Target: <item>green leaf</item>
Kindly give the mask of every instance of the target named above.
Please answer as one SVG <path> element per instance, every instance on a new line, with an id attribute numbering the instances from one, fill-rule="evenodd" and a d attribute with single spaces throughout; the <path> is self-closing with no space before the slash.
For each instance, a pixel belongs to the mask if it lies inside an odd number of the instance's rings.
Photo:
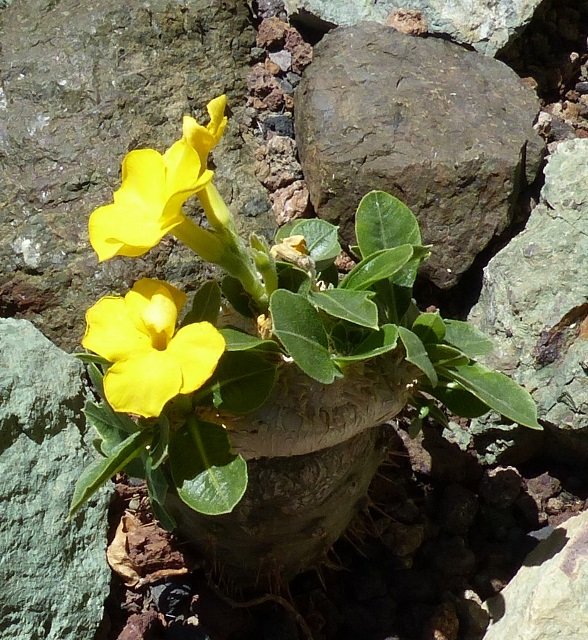
<path id="1" fill-rule="evenodd" d="M 360 203 L 357 211 L 355 220 L 356 234 L 361 255 L 365 258 L 380 250 L 392 248 L 405 244 L 418 245 L 422 243 L 418 220 L 409 208 L 394 196 L 381 191 L 372 191 L 365 196 Z M 412 258 L 393 278 L 394 284 L 405 287 L 412 287 L 422 256 Z"/>
<path id="2" fill-rule="evenodd" d="M 454 414 L 460 416 L 467 418 L 475 418 L 485 414 L 490 410 L 490 407 L 475 396 L 460 386 L 451 387 L 439 385 L 434 389 L 429 392 Z"/>
<path id="3" fill-rule="evenodd" d="M 526 390 L 504 374 L 490 370 L 477 363 L 473 363 L 468 365 L 442 370 L 445 377 L 456 381 L 464 388 L 492 409 L 519 424 L 535 429 L 542 429 L 537 420 L 537 408 L 531 396 Z"/>
<path id="4" fill-rule="evenodd" d="M 446 330 L 444 322 L 438 312 L 433 313 L 427 312 L 429 313 L 421 313 L 415 320 L 412 326 L 412 330 L 425 344 L 441 342 L 445 336 Z"/>
<path id="5" fill-rule="evenodd" d="M 80 352 L 78 353 L 73 353 L 72 355 L 84 363 L 87 364 L 91 363 L 110 366 L 111 362 L 100 356 L 95 354 L 84 352 Z"/>
<path id="6" fill-rule="evenodd" d="M 217 282 L 213 280 L 209 280 L 202 285 L 196 292 L 194 296 L 191 309 L 186 315 L 182 323 L 182 326 L 193 323 L 206 321 L 216 325 L 221 305 L 221 291 Z"/>
<path id="7" fill-rule="evenodd" d="M 280 347 L 274 340 L 265 340 L 230 327 L 225 327 L 219 330 L 226 342 L 226 351 L 238 351 L 253 350 L 265 352 L 272 352 L 276 353 L 280 352 Z"/>
<path id="8" fill-rule="evenodd" d="M 423 343 L 417 335 L 404 327 L 398 326 L 399 336 L 404 346 L 406 353 L 406 360 L 420 369 L 427 377 L 434 388 L 437 384 L 438 380 L 437 374 Z"/>
<path id="9" fill-rule="evenodd" d="M 104 375 L 99 367 L 96 363 L 89 363 L 87 366 L 88 375 L 96 391 L 101 398 L 106 402 L 106 400 L 103 385 L 103 379 Z"/>
<path id="10" fill-rule="evenodd" d="M 278 275 L 279 288 L 287 290 L 296 293 L 307 294 L 311 288 L 311 281 L 308 272 L 305 271 L 289 263 L 283 262 L 277 262 L 276 264 Z"/>
<path id="11" fill-rule="evenodd" d="M 341 282 L 339 286 L 340 289 L 351 289 L 358 290 L 367 289 L 375 283 L 382 280 L 389 278 L 399 271 L 410 259 L 413 254 L 413 247 L 410 245 L 402 245 L 402 246 L 377 252 L 364 259 L 351 270 Z"/>
<path id="12" fill-rule="evenodd" d="M 338 227 L 335 226 L 323 220 L 317 218 L 315 219 L 307 219 L 297 222 L 292 228 L 289 235 L 303 235 L 305 239 L 308 252 L 315 263 L 317 270 L 321 271 L 330 265 L 341 252 L 341 248 L 338 239 Z"/>
<path id="13" fill-rule="evenodd" d="M 231 453 L 228 435 L 225 429 L 214 424 L 192 420 L 187 426 L 176 433 L 170 444 L 170 462 L 172 475 L 179 497 L 190 507 L 196 511 L 208 515 L 218 515 L 231 512 L 244 494 L 247 484 L 247 467 L 243 457 Z"/>
<path id="14" fill-rule="evenodd" d="M 222 293 L 237 312 L 246 317 L 254 317 L 254 314 L 251 309 L 252 302 L 251 298 L 244 289 L 240 281 L 232 276 L 227 275 L 222 279 L 221 286 Z"/>
<path id="15" fill-rule="evenodd" d="M 372 191 L 363 197 L 357 209 L 355 221 L 356 235 L 361 255 L 367 257 L 381 250 L 392 248 L 405 244 L 420 245 L 422 241 L 417 219 L 409 208 L 395 197 L 382 191 Z"/>
<path id="16" fill-rule="evenodd" d="M 165 502 L 169 487 L 165 476 L 161 470 L 153 468 L 149 456 L 145 462 L 146 475 L 145 473 L 146 484 L 153 514 L 163 528 L 170 532 L 174 530 L 177 525 L 175 520 L 168 512 L 165 508 Z"/>
<path id="17" fill-rule="evenodd" d="M 317 307 L 333 317 L 339 318 L 358 325 L 378 330 L 378 310 L 376 304 L 369 299 L 374 296 L 374 292 L 333 289 L 322 292 L 311 292 L 309 299 Z"/>
<path id="18" fill-rule="evenodd" d="M 276 375 L 276 365 L 256 353 L 245 351 L 226 352 L 222 357 L 211 381 L 214 403 L 217 408 L 232 413 L 241 415 L 253 411 L 263 405 L 270 395 L 274 386 Z"/>
<path id="19" fill-rule="evenodd" d="M 101 450 L 105 456 L 109 456 L 112 450 L 116 447 L 124 440 L 128 434 L 138 431 L 138 426 L 125 414 L 116 413 L 110 406 L 105 403 L 98 404 L 91 401 L 87 400 L 84 406 L 83 412 L 89 424 L 95 428 L 99 435 L 102 441 Z"/>
<path id="20" fill-rule="evenodd" d="M 449 367 L 465 365 L 469 363 L 470 358 L 454 347 L 444 344 L 427 344 L 426 347 L 428 355 L 435 366 L 440 366 Z"/>
<path id="21" fill-rule="evenodd" d="M 111 451 L 109 457 L 93 462 L 83 470 L 76 484 L 70 507 L 69 518 L 108 480 L 115 474 L 125 468 L 129 462 L 139 455 L 144 449 L 145 445 L 151 440 L 153 433 L 149 430 L 142 430 L 132 434 Z"/>
<path id="22" fill-rule="evenodd" d="M 373 332 L 348 355 L 342 356 L 337 355 L 334 359 L 338 362 L 344 363 L 365 360 L 382 355 L 396 348 L 398 337 L 398 326 L 391 324 L 385 324 L 377 332 Z"/>
<path id="23" fill-rule="evenodd" d="M 487 355 L 493 351 L 494 345 L 491 339 L 468 322 L 453 320 L 444 320 L 446 330 L 445 341 L 450 344 L 456 347 L 471 358 Z"/>
<path id="24" fill-rule="evenodd" d="M 270 310 L 272 318 L 274 334 L 276 335 L 299 368 L 312 378 L 328 385 L 341 375 L 339 370 L 331 358 L 328 348 L 328 338 L 324 327 L 317 311 L 304 296 L 283 290 L 276 290 L 270 298 Z"/>
<path id="25" fill-rule="evenodd" d="M 168 418 L 164 415 L 159 416 L 157 424 L 155 428 L 155 433 L 151 448 L 149 455 L 149 463 L 154 470 L 158 468 L 167 460 L 170 435 L 170 424 Z"/>

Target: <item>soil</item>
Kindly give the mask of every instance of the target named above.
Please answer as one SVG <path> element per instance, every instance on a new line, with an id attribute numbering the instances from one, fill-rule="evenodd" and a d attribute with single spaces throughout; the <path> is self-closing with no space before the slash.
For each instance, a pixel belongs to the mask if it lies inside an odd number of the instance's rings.
<path id="1" fill-rule="evenodd" d="M 116 483 L 116 497 L 111 508 L 111 536 L 119 543 L 102 640 L 309 640 L 343 640 L 360 637 L 366 640 L 480 640 L 489 621 L 480 603 L 501 591 L 520 568 L 526 555 L 560 523 L 588 507 L 588 472 L 539 455 L 518 467 L 484 467 L 472 452 L 464 451 L 441 436 L 441 428 L 431 422 L 415 440 L 407 436 L 407 417 L 390 428 L 388 457 L 373 482 L 364 509 L 322 564 L 286 585 L 277 585 L 272 593 L 244 593 L 224 579 L 220 567 L 209 567 L 174 536 L 162 530 L 150 514 L 144 486 L 121 476 Z M 282 145 L 277 156 L 268 151 L 268 141 L 275 136 L 294 138 L 291 94 L 312 53 L 309 43 L 315 43 L 321 34 L 302 34 L 275 20 L 285 17 L 279 0 L 261 0 L 253 5 L 260 36 L 253 52 L 249 105 L 242 125 L 248 134 L 258 137 L 260 148 L 258 171 L 282 213 L 287 202 L 290 217 L 312 215 L 295 156 L 287 156 L 288 145 Z M 516 46 L 500 56 L 539 91 L 543 108 L 537 124 L 550 149 L 562 139 L 588 136 L 588 26 L 580 21 L 555 37 L 550 3 L 544 3 L 540 14 Z M 493 247 L 483 254 L 459 287 L 443 294 L 422 284 L 417 292 L 421 306 L 439 305 L 448 316 L 465 317 L 479 290 L 482 268 L 499 246 Z M 529 211 L 541 187 L 539 183 L 529 195 Z M 120 533 L 122 517 L 127 518 L 127 533 Z M 273 16 L 272 24 L 261 20 Z"/>

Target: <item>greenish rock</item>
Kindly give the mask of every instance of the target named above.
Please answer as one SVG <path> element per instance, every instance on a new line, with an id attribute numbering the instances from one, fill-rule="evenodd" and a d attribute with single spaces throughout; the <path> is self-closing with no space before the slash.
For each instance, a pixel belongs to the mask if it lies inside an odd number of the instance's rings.
<path id="1" fill-rule="evenodd" d="M 202 279 L 209 276 L 212 268 L 202 265 L 189 250 L 169 237 L 140 259 L 116 258 L 100 265 L 88 242 L 87 221 L 93 209 L 112 200 L 112 192 L 120 185 L 120 165 L 125 154 L 133 148 L 150 147 L 163 151 L 181 136 L 182 115 L 191 114 L 206 122 L 206 103 L 224 92 L 229 97 L 230 127 L 214 155 L 218 187 L 237 216 L 239 227 L 269 235 L 274 229 L 268 196 L 253 174 L 253 141 L 243 139 L 240 120 L 244 112 L 249 53 L 256 40 L 246 1 L 190 0 L 180 3 L 157 0 L 131 2 L 72 0 L 15 0 L 0 12 L 1 49 L 0 54 L 0 207 L 5 223 L 0 241 L 0 316 L 28 318 L 61 348 L 75 349 L 84 333 L 84 310 L 105 293 L 124 293 L 142 276 L 168 280 L 188 291 L 194 291 Z M 187 212 L 200 220 L 199 210 L 187 208 Z"/>
<path id="2" fill-rule="evenodd" d="M 548 638 L 583 639 L 587 637 L 588 615 L 588 603 L 585 595 L 588 588 L 588 565 L 585 561 L 588 536 L 588 511 L 563 522 L 526 557 L 520 570 L 500 593 L 484 603 L 484 609 L 490 614 L 491 622 L 483 640 L 503 640 L 510 637 L 519 640 L 544 640 Z"/>
<path id="3" fill-rule="evenodd" d="M 483 286 L 479 302 L 471 312 L 470 321 L 495 339 L 496 349 L 487 360 L 488 364 L 512 376 L 531 392 L 538 406 L 540 419 L 547 428 L 547 451 L 554 456 L 588 462 L 588 146 L 588 139 L 574 139 L 560 143 L 545 168 L 545 185 L 541 194 L 541 202 L 533 211 L 525 229 L 492 259 L 485 270 Z M 513 428 L 502 425 L 501 430 L 517 431 Z M 484 431 L 483 422 L 473 426 Z"/>
<path id="4" fill-rule="evenodd" d="M 538 7 L 542 4 L 543 0 L 501 0 L 490 2 L 482 0 L 383 0 L 376 2 L 372 0 L 356 0 L 352 2 L 345 0 L 285 0 L 285 7 L 291 19 L 315 26 L 319 24 L 349 26 L 362 21 L 373 21 L 385 24 L 392 13 L 401 9 L 420 10 L 427 21 L 429 33 L 446 35 L 457 42 L 470 45 L 480 52 L 491 56 L 504 47 L 529 23 Z"/>
<path id="5" fill-rule="evenodd" d="M 1 318 L 0 324 L 0 501 L 2 508 L 0 527 L 0 637 L 12 640 L 77 640 L 94 638 L 102 622 L 104 601 L 109 592 L 110 572 L 105 556 L 109 491 L 103 490 L 69 523 L 66 518 L 75 483 L 82 469 L 92 458 L 81 411 L 85 394 L 80 363 L 56 347 L 27 321 Z"/>

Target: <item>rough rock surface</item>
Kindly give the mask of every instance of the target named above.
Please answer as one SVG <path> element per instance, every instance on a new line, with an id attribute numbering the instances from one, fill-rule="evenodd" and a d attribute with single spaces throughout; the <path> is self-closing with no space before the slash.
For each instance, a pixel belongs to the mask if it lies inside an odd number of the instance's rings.
<path id="1" fill-rule="evenodd" d="M 66 518 L 75 482 L 83 468 L 93 456 L 84 437 L 84 421 L 81 414 L 84 397 L 80 363 L 53 345 L 26 320 L 0 319 L 0 463 L 2 516 L 0 520 L 0 637 L 12 640 L 75 640 L 94 637 L 103 617 L 103 604 L 109 590 L 110 571 L 105 558 L 108 493 L 105 489 L 69 523 Z"/>
<path id="2" fill-rule="evenodd" d="M 296 94 L 296 133 L 303 170 L 313 205 L 320 216 L 338 224 L 345 239 L 352 240 L 353 215 L 361 197 L 371 189 L 385 189 L 405 201 L 420 219 L 425 241 L 434 245 L 432 257 L 424 271 L 441 288 L 451 287 L 493 237 L 506 229 L 514 214 L 517 197 L 526 180 L 534 180 L 544 145 L 532 126 L 539 107 L 535 96 L 506 65 L 439 39 L 412 38 L 375 23 L 364 23 L 354 27 L 340 28 L 326 35 L 315 49 L 315 59 L 306 71 Z"/>
<path id="3" fill-rule="evenodd" d="M 73 349 L 83 335 L 83 310 L 108 291 L 125 291 L 140 276 L 160 277 L 193 289 L 199 268 L 189 250 L 168 239 L 141 259 L 116 259 L 99 266 L 87 240 L 87 218 L 95 207 L 109 202 L 119 184 L 120 164 L 125 152 L 138 147 L 152 147 L 162 151 L 181 135 L 181 116 L 187 112 L 204 119 L 206 102 L 225 91 L 234 112 L 228 132 L 216 155 L 218 188 L 227 198 L 235 212 L 243 213 L 249 230 L 271 230 L 270 199 L 253 174 L 252 146 L 240 137 L 238 122 L 242 110 L 250 48 L 256 42 L 246 3 L 191 0 L 180 4 L 159 0 L 125 4 L 112 0 L 90 3 L 85 0 L 15 0 L 0 13 L 1 52 L 0 57 L 0 206 L 5 229 L 0 240 L 0 315 L 29 318 L 62 348 Z"/>
<path id="4" fill-rule="evenodd" d="M 539 408 L 539 413 L 556 445 L 548 448 L 552 454 L 588 460 L 588 444 L 586 437 L 588 430 L 588 257 L 588 139 L 577 139 L 561 142 L 545 168 L 545 185 L 541 194 L 541 203 L 533 210 L 525 230 L 492 259 L 485 270 L 483 287 L 479 301 L 469 319 L 491 336 L 496 338 L 497 348 L 488 361 L 490 365 L 511 375 L 530 390 Z"/>
<path id="5" fill-rule="evenodd" d="M 399 10 L 412 10 L 421 11 L 427 22 L 429 32 L 446 35 L 458 42 L 472 45 L 476 50 L 491 56 L 501 49 L 528 24 L 542 0 L 501 0 L 497 1 L 483 0 L 474 1 L 468 0 L 384 0 L 377 2 L 370 0 L 358 0 L 351 2 L 344 0 L 285 0 L 286 9 L 292 21 L 300 21 L 313 26 L 319 24 L 347 26 L 368 20 L 385 24 L 393 13 Z"/>
<path id="6" fill-rule="evenodd" d="M 483 640 L 503 640 L 510 637 L 519 640 L 543 640 L 547 638 L 585 638 L 588 625 L 588 605 L 585 595 L 588 588 L 588 564 L 585 560 L 588 547 L 588 511 L 570 519 L 558 527 L 528 555 L 516 576 L 502 592 L 485 604 L 493 620 Z"/>

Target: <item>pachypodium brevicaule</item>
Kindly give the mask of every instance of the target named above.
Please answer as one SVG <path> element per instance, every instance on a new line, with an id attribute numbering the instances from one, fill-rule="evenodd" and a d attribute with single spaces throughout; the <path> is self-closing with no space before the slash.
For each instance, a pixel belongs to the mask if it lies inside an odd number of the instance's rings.
<path id="1" fill-rule="evenodd" d="M 82 355 L 101 400 L 86 402 L 85 414 L 98 433 L 99 458 L 86 469 L 77 482 L 71 506 L 72 515 L 105 482 L 121 470 L 145 478 L 154 514 L 167 529 L 175 527 L 174 518 L 165 505 L 170 492 L 194 511 L 211 516 L 230 513 L 243 497 L 248 483 L 247 459 L 301 455 L 333 446 L 397 414 L 405 406 L 413 407 L 413 432 L 427 418 L 446 423 L 443 406 L 459 416 L 476 417 L 493 410 L 518 424 L 539 429 L 535 404 L 527 391 L 503 374 L 490 370 L 475 360 L 493 349 L 490 340 L 466 322 L 444 319 L 436 312 L 420 312 L 411 296 L 419 265 L 428 258 L 431 248 L 423 245 L 417 219 L 401 201 L 386 193 L 373 190 L 360 201 L 355 220 L 357 245 L 350 248 L 356 265 L 343 276 L 334 264 L 341 251 L 336 227 L 320 219 L 295 220 L 280 228 L 272 243 L 256 233 L 245 239 L 238 233 L 233 216 L 216 188 L 207 158 L 227 127 L 225 95 L 208 103 L 209 123 L 205 126 L 185 115 L 182 136 L 163 153 L 148 148 L 129 152 L 122 162 L 122 182 L 111 203 L 96 209 L 89 218 L 89 239 L 101 262 L 120 256 L 142 256 L 170 233 L 203 260 L 219 266 L 223 276 L 200 285 L 188 310 L 186 294 L 167 282 L 143 278 L 123 295 L 105 296 L 87 311 Z M 353 412 L 338 411 L 329 398 L 328 388 L 361 381 Z M 182 211 L 187 200 L 196 197 L 207 219 L 206 229 Z M 315 389 L 312 401 L 287 399 L 295 389 L 294 378 Z M 388 379 L 398 400 L 379 398 Z"/>

